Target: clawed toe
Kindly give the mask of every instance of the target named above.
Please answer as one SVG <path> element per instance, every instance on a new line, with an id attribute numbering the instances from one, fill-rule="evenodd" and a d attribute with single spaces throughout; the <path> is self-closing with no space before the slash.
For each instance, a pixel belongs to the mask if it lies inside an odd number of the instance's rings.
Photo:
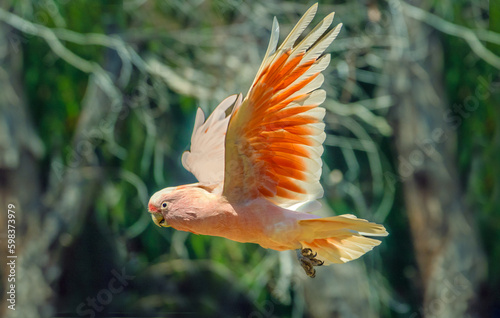
<path id="1" fill-rule="evenodd" d="M 310 259 L 314 259 L 317 255 L 317 253 L 316 253 L 309 248 L 303 248 L 301 251 L 302 256 L 306 257 Z"/>
<path id="2" fill-rule="evenodd" d="M 318 255 L 317 254 L 309 248 L 304 248 L 300 250 L 297 250 L 297 254 L 299 262 L 306 273 L 309 277 L 314 278 L 316 273 L 314 266 L 320 266 L 324 264 L 324 261 L 314 258 Z"/>
<path id="3" fill-rule="evenodd" d="M 311 259 L 311 264 L 312 262 L 313 266 L 322 266 L 324 263 L 324 261 L 317 259 L 313 258 L 315 259 Z"/>

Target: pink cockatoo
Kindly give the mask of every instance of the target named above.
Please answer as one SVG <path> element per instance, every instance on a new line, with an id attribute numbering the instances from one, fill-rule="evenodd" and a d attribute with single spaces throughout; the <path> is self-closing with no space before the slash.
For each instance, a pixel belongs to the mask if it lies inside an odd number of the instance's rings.
<path id="1" fill-rule="evenodd" d="M 197 111 L 191 142 L 191 149 L 182 155 L 182 165 L 198 179 L 198 183 L 166 188 L 157 192 L 151 197 L 148 208 L 156 225 L 199 234 L 224 237 L 239 242 L 256 243 L 263 247 L 281 251 L 295 249 L 302 267 L 311 278 L 315 276 L 314 266 L 335 263 L 344 263 L 358 258 L 378 245 L 380 241 L 365 236 L 384 236 L 388 234 L 383 226 L 361 219 L 349 214 L 322 218 L 310 213 L 321 206 L 316 200 L 324 195 L 319 181 L 322 169 L 322 156 L 325 137 L 323 118 L 326 110 L 319 106 L 326 98 L 326 91 L 319 89 L 325 79 L 321 73 L 330 63 L 330 54 L 322 54 L 340 32 L 341 24 L 328 31 L 335 13 L 330 14 L 299 42 L 295 43 L 314 16 L 318 8 L 316 3 L 306 12 L 281 45 L 277 48 L 279 29 L 276 17 L 273 22 L 271 37 L 267 51 L 247 96 L 243 99 L 241 94 L 230 96 L 220 103 L 206 121 L 202 109 Z"/>

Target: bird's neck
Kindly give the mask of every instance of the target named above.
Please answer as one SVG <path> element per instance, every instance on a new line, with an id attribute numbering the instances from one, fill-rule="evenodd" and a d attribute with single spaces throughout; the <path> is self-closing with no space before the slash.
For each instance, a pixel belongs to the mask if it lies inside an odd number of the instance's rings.
<path id="1" fill-rule="evenodd" d="M 175 229 L 192 232 L 198 234 L 207 234 L 212 231 L 228 225 L 228 223 L 236 217 L 236 213 L 233 208 L 223 197 L 204 191 L 189 189 L 179 197 L 176 203 L 176 209 L 175 218 L 168 221 Z"/>

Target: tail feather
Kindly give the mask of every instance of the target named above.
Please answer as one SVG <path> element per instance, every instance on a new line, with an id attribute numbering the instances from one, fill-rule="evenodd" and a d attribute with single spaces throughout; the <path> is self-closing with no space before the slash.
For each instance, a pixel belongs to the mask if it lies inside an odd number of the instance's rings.
<path id="1" fill-rule="evenodd" d="M 389 234 L 382 225 L 369 222 L 366 220 L 357 218 L 353 215 L 342 215 L 340 216 L 303 220 L 299 221 L 303 231 L 303 235 L 300 242 L 304 248 L 309 248 L 318 254 L 318 258 L 325 261 L 325 263 L 344 263 L 356 259 L 360 257 L 381 243 L 381 241 L 366 237 L 363 235 L 376 236 L 385 236 Z"/>

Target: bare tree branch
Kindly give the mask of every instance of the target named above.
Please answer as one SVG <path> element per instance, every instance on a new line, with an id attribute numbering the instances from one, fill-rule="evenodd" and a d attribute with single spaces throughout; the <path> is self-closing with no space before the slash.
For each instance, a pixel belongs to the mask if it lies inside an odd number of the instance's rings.
<path id="1" fill-rule="evenodd" d="M 412 5 L 401 1 L 405 14 L 415 19 L 422 21 L 438 30 L 447 34 L 462 38 L 467 42 L 473 51 L 475 53 L 485 61 L 496 68 L 500 70 L 500 57 L 496 55 L 485 47 L 480 41 L 481 40 L 497 44 L 500 44 L 500 34 L 488 30 L 474 31 L 468 28 L 454 24 Z"/>

